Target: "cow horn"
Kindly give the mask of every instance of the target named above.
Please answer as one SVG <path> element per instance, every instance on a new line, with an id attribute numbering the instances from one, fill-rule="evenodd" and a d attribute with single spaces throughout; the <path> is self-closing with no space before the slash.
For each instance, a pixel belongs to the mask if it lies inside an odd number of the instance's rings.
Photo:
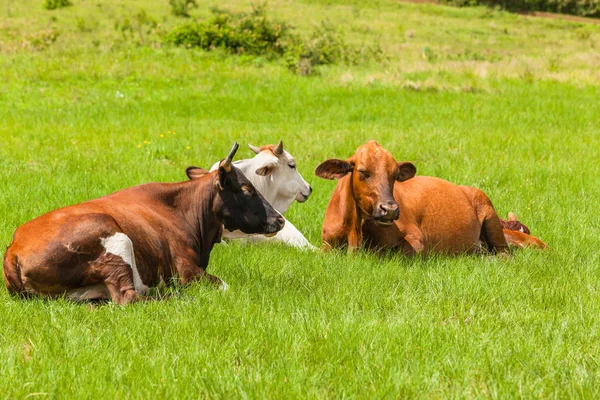
<path id="1" fill-rule="evenodd" d="M 260 148 L 256 146 L 251 145 L 253 144 L 248 144 L 248 146 L 255 154 L 259 154 L 260 152 Z"/>
<path id="2" fill-rule="evenodd" d="M 228 173 L 231 169 L 231 163 L 233 158 L 239 147 L 238 143 L 234 141 L 234 144 L 231 150 L 227 156 L 220 164 L 221 168 L 222 166 Z"/>
<path id="3" fill-rule="evenodd" d="M 280 156 L 283 155 L 283 143 L 280 139 L 280 141 L 277 146 L 276 145 L 273 149 L 273 151 L 276 156 Z"/>

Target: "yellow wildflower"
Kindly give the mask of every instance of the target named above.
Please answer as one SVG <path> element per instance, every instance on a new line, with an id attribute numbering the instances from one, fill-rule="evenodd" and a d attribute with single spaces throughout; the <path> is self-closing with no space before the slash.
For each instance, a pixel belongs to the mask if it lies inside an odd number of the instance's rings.
<path id="1" fill-rule="evenodd" d="M 188 145 L 187 147 L 186 145 L 186 149 L 189 150 L 192 148 Z"/>

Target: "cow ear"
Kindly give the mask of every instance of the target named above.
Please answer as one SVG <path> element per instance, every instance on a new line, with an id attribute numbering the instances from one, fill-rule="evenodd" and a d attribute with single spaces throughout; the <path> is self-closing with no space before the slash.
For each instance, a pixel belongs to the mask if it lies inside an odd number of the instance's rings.
<path id="1" fill-rule="evenodd" d="M 191 166 L 186 169 L 186 174 L 190 180 L 199 178 L 209 173 L 209 172 L 201 168 L 193 166 Z"/>
<path id="2" fill-rule="evenodd" d="M 398 175 L 396 179 L 397 181 L 402 182 L 407 180 L 415 176 L 416 172 L 416 168 L 413 163 L 407 162 L 400 162 L 402 163 L 398 163 Z"/>
<path id="3" fill-rule="evenodd" d="M 315 170 L 315 175 L 321 178 L 326 179 L 332 180 L 341 178 L 351 171 L 354 167 L 353 163 L 348 161 L 336 159 L 330 159 L 321 163 Z"/>
<path id="4" fill-rule="evenodd" d="M 518 221 L 518 220 L 515 214 L 511 212 L 509 212 L 508 215 L 508 220 L 511 221 Z"/>
<path id="5" fill-rule="evenodd" d="M 268 176 L 273 173 L 274 169 L 275 171 L 276 163 L 274 162 L 268 162 L 256 170 L 255 173 L 260 176 Z"/>
<path id="6" fill-rule="evenodd" d="M 264 162 L 262 166 L 261 166 L 255 171 L 257 176 L 258 175 L 263 176 L 267 176 L 271 175 L 277 166 L 277 158 L 272 156 L 269 156 Z"/>
<path id="7" fill-rule="evenodd" d="M 214 186 L 217 191 L 221 191 L 225 188 L 227 181 L 228 177 L 228 173 L 224 167 L 220 165 L 217 171 L 217 175 L 214 181 Z"/>

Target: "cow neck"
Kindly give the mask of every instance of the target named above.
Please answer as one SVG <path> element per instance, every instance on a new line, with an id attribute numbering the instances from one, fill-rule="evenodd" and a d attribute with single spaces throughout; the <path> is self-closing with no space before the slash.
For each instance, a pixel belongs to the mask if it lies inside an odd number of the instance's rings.
<path id="1" fill-rule="evenodd" d="M 362 240 L 362 228 L 364 220 L 363 216 L 364 212 L 360 207 L 355 196 L 352 180 L 352 172 L 342 178 L 340 182 L 345 184 L 345 190 L 346 192 L 344 198 L 346 204 L 343 205 L 344 210 L 342 215 L 350 215 L 350 220 L 346 222 L 350 227 L 348 238 L 348 245 L 350 248 L 355 247 L 360 247 Z M 346 179 L 347 183 L 342 181 Z"/>
<path id="2" fill-rule="evenodd" d="M 214 207 L 215 198 L 217 193 L 213 183 L 214 179 L 214 172 L 203 177 L 198 178 L 182 183 L 182 187 L 175 201 L 174 207 L 180 212 L 186 224 L 185 230 L 188 237 L 192 239 L 197 250 L 201 252 L 211 250 L 213 245 L 220 241 L 222 230 L 222 225 L 215 214 Z"/>

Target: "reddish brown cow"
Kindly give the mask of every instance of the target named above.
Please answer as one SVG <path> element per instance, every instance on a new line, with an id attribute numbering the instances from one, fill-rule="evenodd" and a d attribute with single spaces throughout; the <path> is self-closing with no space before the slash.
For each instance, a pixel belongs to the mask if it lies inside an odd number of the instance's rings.
<path id="1" fill-rule="evenodd" d="M 505 238 L 509 246 L 518 247 L 529 247 L 546 248 L 547 246 L 543 241 L 531 235 L 528 227 L 521 223 L 513 213 L 508 213 L 508 220 L 500 219 L 502 225 Z"/>
<path id="2" fill-rule="evenodd" d="M 230 164 L 237 147 L 237 142 L 227 158 L 221 162 L 218 170 L 210 173 L 192 166 L 186 171 L 190 180 L 182 183 L 152 183 L 125 189 L 101 198 L 49 212 L 19 227 L 4 257 L 4 280 L 10 292 L 16 294 L 65 295 L 75 300 L 109 298 L 121 305 L 138 299 L 152 286 L 177 276 L 184 283 L 201 278 L 226 289 L 226 284 L 220 279 L 205 272 L 213 246 L 220 241 L 223 228 L 251 233 L 274 234 L 283 227 L 284 219 L 260 194 L 240 171 Z"/>
<path id="3" fill-rule="evenodd" d="M 470 253 L 479 250 L 482 241 L 490 251 L 503 252 L 508 248 L 499 219 L 488 197 L 480 190 L 466 186 L 459 186 L 438 178 L 415 175 L 417 169 L 410 162 L 397 163 L 389 152 L 374 141 L 370 141 L 358 148 L 355 154 L 347 160 L 330 159 L 320 164 L 314 173 L 321 178 L 339 180 L 326 211 L 322 232 L 323 248 L 338 248 L 347 246 L 351 251 L 364 244 L 370 248 L 380 248 L 397 249 L 407 254 L 439 252 L 453 254 L 465 252 Z"/>

